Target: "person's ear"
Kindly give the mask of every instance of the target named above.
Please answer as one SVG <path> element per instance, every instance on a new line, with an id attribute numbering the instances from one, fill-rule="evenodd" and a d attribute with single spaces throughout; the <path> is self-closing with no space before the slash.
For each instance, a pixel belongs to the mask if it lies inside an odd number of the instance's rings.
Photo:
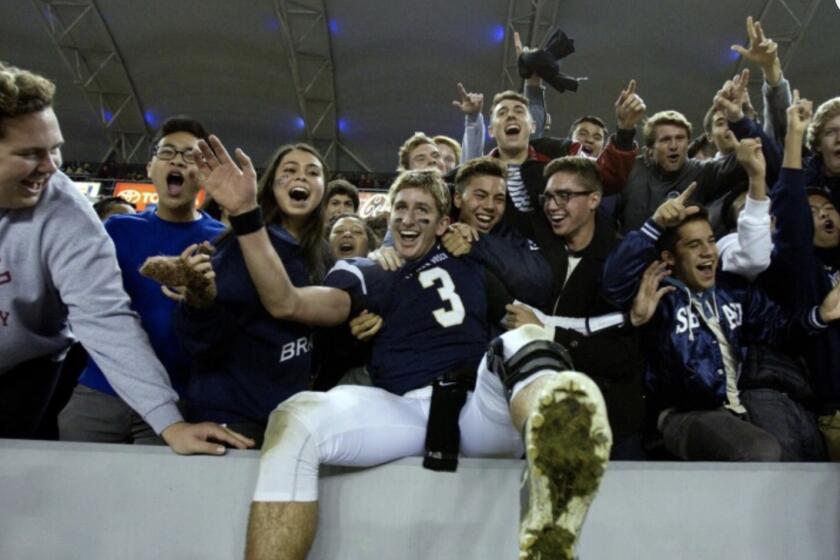
<path id="1" fill-rule="evenodd" d="M 440 237 L 446 232 L 451 222 L 449 216 L 443 216 L 439 221 L 436 227 L 436 236 Z"/>
<path id="2" fill-rule="evenodd" d="M 590 194 L 588 202 L 588 206 L 591 211 L 596 211 L 601 202 L 602 198 L 602 194 L 596 191 Z"/>
<path id="3" fill-rule="evenodd" d="M 454 206 L 458 209 L 460 209 L 462 205 L 463 198 L 461 194 L 457 192 L 454 193 L 453 202 Z"/>

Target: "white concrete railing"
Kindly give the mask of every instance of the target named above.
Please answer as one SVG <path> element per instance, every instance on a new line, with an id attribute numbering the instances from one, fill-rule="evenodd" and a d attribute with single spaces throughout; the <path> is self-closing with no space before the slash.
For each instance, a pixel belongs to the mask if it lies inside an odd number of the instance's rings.
<path id="1" fill-rule="evenodd" d="M 242 557 L 247 512 L 259 460 L 258 452 L 230 452 L 227 457 L 178 457 L 165 448 L 0 440 L 0 560 L 104 559 L 227 560 Z M 587 521 L 579 554 L 583 560 L 620 559 L 762 559 L 840 559 L 840 464 L 807 464 L 612 463 Z M 321 526 L 311 558 L 328 560 L 515 559 L 521 461 L 463 459 L 456 474 L 424 471 L 415 457 L 372 469 L 324 469 L 321 480 Z"/>

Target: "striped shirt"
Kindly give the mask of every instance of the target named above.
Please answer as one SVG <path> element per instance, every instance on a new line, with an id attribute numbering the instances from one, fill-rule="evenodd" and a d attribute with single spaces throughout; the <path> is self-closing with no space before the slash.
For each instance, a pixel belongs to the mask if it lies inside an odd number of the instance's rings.
<path id="1" fill-rule="evenodd" d="M 523 182 L 519 164 L 508 164 L 507 171 L 507 181 L 506 179 L 507 190 L 516 209 L 522 212 L 533 212 L 533 207 L 530 198 Z"/>

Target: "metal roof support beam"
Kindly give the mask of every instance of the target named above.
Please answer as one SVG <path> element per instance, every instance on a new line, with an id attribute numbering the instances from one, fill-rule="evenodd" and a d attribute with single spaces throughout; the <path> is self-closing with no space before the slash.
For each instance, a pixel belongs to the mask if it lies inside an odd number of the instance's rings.
<path id="1" fill-rule="evenodd" d="M 280 33 L 294 87 L 298 112 L 303 120 L 305 139 L 320 151 L 329 167 L 336 170 L 340 151 L 348 156 L 352 163 L 364 171 L 370 171 L 370 167 L 346 148 L 340 140 L 335 89 L 335 81 L 330 34 L 324 0 L 273 0 L 276 15 L 281 27 Z"/>
<path id="2" fill-rule="evenodd" d="M 150 142 L 151 133 L 144 117 L 144 109 L 108 26 L 94 0 L 69 1 L 65 0 L 31 0 L 41 16 L 48 34 L 58 54 L 73 77 L 73 81 L 83 92 L 111 147 L 100 159 L 104 162 L 113 157 L 118 163 L 144 163 L 147 155 L 139 149 Z"/>

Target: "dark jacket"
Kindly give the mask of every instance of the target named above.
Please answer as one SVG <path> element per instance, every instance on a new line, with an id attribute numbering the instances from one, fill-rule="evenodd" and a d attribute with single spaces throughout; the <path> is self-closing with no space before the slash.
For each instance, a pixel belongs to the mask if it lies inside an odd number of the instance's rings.
<path id="1" fill-rule="evenodd" d="M 546 164 L 556 158 L 578 154 L 581 145 L 568 139 L 541 138 L 531 141 L 529 149 L 529 157 L 520 167 L 520 174 L 534 211 L 529 213 L 520 212 L 514 205 L 509 192 L 507 197 L 505 214 L 503 218 L 504 223 L 517 229 L 525 238 L 537 240 L 550 229 L 538 201 L 538 196 L 543 193 L 547 181 L 543 174 Z M 638 150 L 633 141 L 633 134 L 613 135 L 605 146 L 597 161 L 601 174 L 605 195 L 618 193 L 624 188 Z M 498 157 L 498 149 L 494 149 L 489 155 Z"/>
<path id="2" fill-rule="evenodd" d="M 652 406 L 655 411 L 670 408 L 693 410 L 718 408 L 726 402 L 726 378 L 722 353 L 716 337 L 692 307 L 691 298 L 695 296 L 681 282 L 672 282 L 677 289 L 663 297 L 652 319 L 643 329 L 643 346 L 648 365 L 646 379 L 647 387 L 653 398 Z M 753 343 L 792 347 L 810 335 L 822 333 L 826 326 L 819 322 L 815 307 L 792 314 L 786 313 L 762 291 L 736 276 L 719 272 L 714 288 L 707 290 L 706 299 L 719 317 L 721 328 L 737 359 L 743 362 L 748 344 Z M 603 288 L 605 296 L 617 305 L 627 308 L 631 306 L 644 271 L 657 257 L 656 242 L 663 231 L 650 219 L 641 230 L 630 232 L 608 259 L 604 269 Z"/>
<path id="3" fill-rule="evenodd" d="M 489 269 L 492 274 L 501 281 L 508 293 L 514 298 L 539 308 L 545 307 L 550 302 L 552 282 L 552 270 L 537 244 L 530 240 L 523 238 L 516 230 L 499 223 L 490 234 L 482 235 L 473 245 L 469 255 Z"/>
<path id="4" fill-rule="evenodd" d="M 820 154 L 816 154 L 809 159 L 804 165 L 805 178 L 804 183 L 806 187 L 810 187 L 814 186 L 821 187 L 828 191 L 831 196 L 832 202 L 836 208 L 840 208 L 840 176 L 835 176 L 831 177 L 825 174 L 823 159 Z"/>
<path id="5" fill-rule="evenodd" d="M 555 328 L 555 340 L 568 349 L 572 357 L 575 369 L 585 373 L 595 380 L 605 397 L 612 429 L 617 439 L 640 431 L 644 417 L 643 386 L 644 362 L 636 330 L 626 327 L 585 335 L 573 330 Z M 569 317 L 594 317 L 618 311 L 617 307 L 607 301 L 601 294 L 601 280 L 606 259 L 619 240 L 617 234 L 607 222 L 599 219 L 596 223 L 594 237 L 588 246 L 578 254 L 581 259 L 564 286 L 568 264 L 568 252 L 561 237 L 553 236 L 553 241 L 545 241 L 545 251 L 549 256 L 554 274 L 554 283 L 551 308 L 543 310 L 548 314 Z"/>
<path id="6" fill-rule="evenodd" d="M 759 279 L 768 285 L 771 292 L 787 309 L 795 309 L 807 306 L 819 305 L 837 281 L 839 248 L 832 250 L 821 250 L 813 246 L 814 228 L 806 190 L 809 169 L 783 169 L 778 182 L 773 188 L 771 194 L 772 201 L 771 212 L 776 218 L 776 228 L 773 236 L 774 248 L 770 268 Z M 818 405 L 825 412 L 840 407 L 840 323 L 835 322 L 830 325 L 824 336 L 806 340 L 800 350 L 814 379 L 815 391 Z"/>
<path id="7" fill-rule="evenodd" d="M 219 242 L 216 253 L 212 259 L 218 294 L 212 305 L 205 309 L 198 309 L 182 304 L 176 309 L 174 320 L 182 343 L 193 360 L 187 391 L 188 419 L 196 421 L 208 420 L 228 423 L 245 422 L 266 423 L 269 414 L 280 402 L 309 387 L 312 373 L 311 327 L 273 318 L 264 308 L 246 267 L 243 255 L 235 237 L 230 236 Z M 296 286 L 310 285 L 308 268 L 297 241 L 279 225 L 269 225 L 268 232 L 271 243 L 281 259 L 292 283 Z"/>
<path id="8" fill-rule="evenodd" d="M 746 173 L 737 161 L 736 154 L 733 153 L 720 159 L 701 161 L 689 159 L 680 170 L 670 173 L 664 173 L 660 167 L 643 156 L 638 157 L 629 175 L 626 187 L 622 193 L 619 201 L 618 212 L 622 233 L 638 229 L 655 211 L 663 201 L 684 191 L 694 181 L 698 182 L 697 188 L 691 199 L 705 204 L 723 196 L 737 184 L 746 179 Z M 777 144 L 764 134 L 755 122 L 745 118 L 735 123 L 730 123 L 730 128 L 737 138 L 762 137 L 762 148 L 767 164 L 768 181 L 774 180 L 780 166 L 781 156 Z"/>

